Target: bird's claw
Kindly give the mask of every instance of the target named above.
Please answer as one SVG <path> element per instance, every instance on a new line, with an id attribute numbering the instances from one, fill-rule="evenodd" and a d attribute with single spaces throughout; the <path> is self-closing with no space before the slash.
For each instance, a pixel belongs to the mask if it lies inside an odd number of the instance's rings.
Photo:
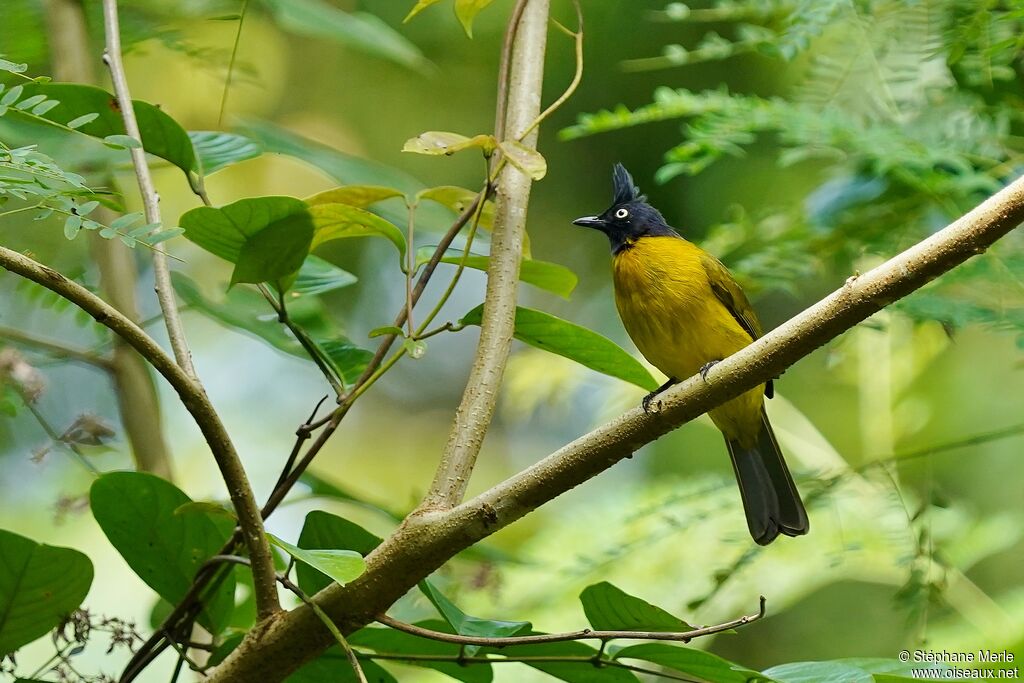
<path id="1" fill-rule="evenodd" d="M 713 366 L 719 363 L 719 361 L 715 360 L 706 363 L 700 368 L 699 373 L 704 381 L 706 382 L 708 373 Z"/>
<path id="2" fill-rule="evenodd" d="M 658 395 L 659 391 L 655 391 L 647 394 L 642 400 L 641 404 L 643 410 L 645 414 L 651 414 L 651 404 L 654 398 Z"/>

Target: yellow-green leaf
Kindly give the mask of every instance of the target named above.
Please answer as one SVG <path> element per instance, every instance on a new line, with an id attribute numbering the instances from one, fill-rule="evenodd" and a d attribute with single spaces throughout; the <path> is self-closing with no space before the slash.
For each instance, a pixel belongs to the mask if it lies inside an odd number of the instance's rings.
<path id="1" fill-rule="evenodd" d="M 407 140 L 403 147 L 402 151 L 429 155 L 450 155 L 462 150 L 475 147 L 480 148 L 488 155 L 493 152 L 498 143 L 493 136 L 481 134 L 469 137 L 456 133 L 444 131 L 427 131 L 414 138 Z"/>
<path id="2" fill-rule="evenodd" d="M 507 140 L 497 144 L 511 164 L 536 181 L 541 179 L 546 175 L 547 169 L 546 161 L 540 153 L 515 140 Z"/>
<path id="3" fill-rule="evenodd" d="M 472 27 L 474 19 L 479 12 L 492 2 L 492 0 L 455 0 L 455 12 L 465 31 L 468 37 L 472 38 Z"/>
<path id="4" fill-rule="evenodd" d="M 314 232 L 311 250 L 329 241 L 346 238 L 371 236 L 384 237 L 390 241 L 398 248 L 400 255 L 404 258 L 406 247 L 405 236 L 397 227 L 388 221 L 364 209 L 341 203 L 329 203 L 310 206 L 308 210 L 313 219 Z"/>
<path id="5" fill-rule="evenodd" d="M 437 186 L 420 191 L 416 196 L 417 203 L 422 199 L 431 200 L 449 208 L 459 215 L 472 204 L 478 193 L 463 187 L 455 186 Z M 486 200 L 479 219 L 479 227 L 489 231 L 493 228 L 495 206 L 493 201 Z"/>
<path id="6" fill-rule="evenodd" d="M 409 21 L 422 11 L 432 5 L 437 3 L 440 0 L 419 0 L 403 20 L 403 24 Z"/>
<path id="7" fill-rule="evenodd" d="M 524 258 L 521 263 L 519 280 L 568 299 L 578 281 L 576 274 L 566 267 L 555 263 Z M 470 253 L 464 260 L 465 267 L 486 271 L 489 263 L 489 256 Z M 450 249 L 441 257 L 441 262 L 457 265 L 463 261 L 463 251 L 458 249 Z M 417 250 L 417 266 L 421 265 L 429 260 L 437 247 L 426 246 Z"/>
<path id="8" fill-rule="evenodd" d="M 401 191 L 394 188 L 374 185 L 346 185 L 321 192 L 305 199 L 306 205 L 313 206 L 319 204 L 338 203 L 363 208 L 375 203 L 391 198 L 403 196 Z"/>

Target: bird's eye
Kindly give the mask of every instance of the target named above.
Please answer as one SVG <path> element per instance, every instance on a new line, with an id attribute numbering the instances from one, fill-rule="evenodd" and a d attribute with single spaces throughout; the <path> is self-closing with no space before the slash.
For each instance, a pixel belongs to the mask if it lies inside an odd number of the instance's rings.
<path id="1" fill-rule="evenodd" d="M 628 217 L 629 213 L 627 209 L 623 208 L 619 208 L 615 213 L 615 217 L 619 219 L 623 219 Z"/>

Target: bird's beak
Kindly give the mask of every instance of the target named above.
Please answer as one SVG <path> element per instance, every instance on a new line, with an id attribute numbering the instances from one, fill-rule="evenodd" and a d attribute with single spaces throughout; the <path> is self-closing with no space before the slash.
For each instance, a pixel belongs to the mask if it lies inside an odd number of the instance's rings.
<path id="1" fill-rule="evenodd" d="M 575 225 L 592 228 L 600 230 L 604 230 L 607 226 L 606 222 L 597 216 L 586 216 L 574 220 L 573 223 Z"/>

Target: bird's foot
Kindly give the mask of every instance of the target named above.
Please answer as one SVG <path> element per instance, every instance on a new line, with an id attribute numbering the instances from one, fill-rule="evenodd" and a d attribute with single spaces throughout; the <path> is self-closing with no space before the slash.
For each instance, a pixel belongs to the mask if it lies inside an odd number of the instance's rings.
<path id="1" fill-rule="evenodd" d="M 703 380 L 706 382 L 708 373 L 712 367 L 721 362 L 717 360 L 713 360 L 706 363 L 700 368 L 699 373 Z"/>
<path id="2" fill-rule="evenodd" d="M 658 405 L 658 410 L 652 411 L 652 401 L 665 390 L 679 381 L 671 377 L 666 382 L 656 389 L 645 396 L 642 400 L 641 405 L 643 410 L 646 414 L 650 414 L 653 412 L 658 412 L 660 409 L 660 402 Z"/>

